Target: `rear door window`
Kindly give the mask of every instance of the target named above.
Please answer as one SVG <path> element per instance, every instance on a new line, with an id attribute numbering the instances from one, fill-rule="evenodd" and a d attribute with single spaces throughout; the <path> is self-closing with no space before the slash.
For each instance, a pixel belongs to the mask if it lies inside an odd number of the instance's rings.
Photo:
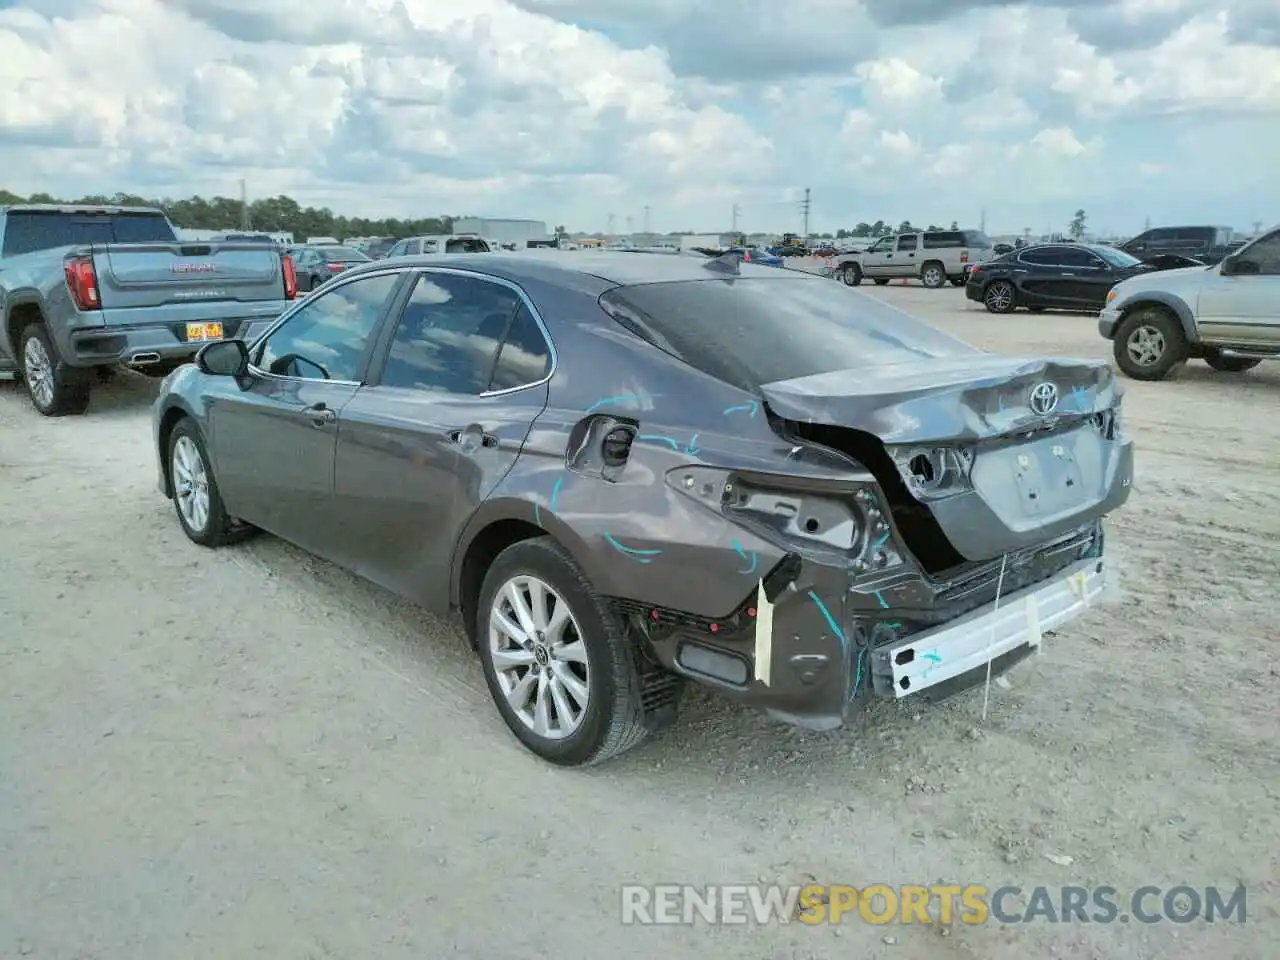
<path id="1" fill-rule="evenodd" d="M 498 348 L 507 335 L 513 316 L 523 300 L 511 287 L 478 277 L 444 273 L 423 273 L 419 278 L 401 316 L 379 383 L 385 386 L 474 396 L 486 392 L 493 375 Z"/>
<path id="2" fill-rule="evenodd" d="M 923 238 L 923 248 L 928 249 L 960 248 L 968 245 L 966 235 L 958 230 L 953 232 L 946 232 L 924 233 Z"/>
<path id="3" fill-rule="evenodd" d="M 530 309 L 522 301 L 512 321 L 506 337 L 500 348 L 488 389 L 496 391 L 514 389 L 536 383 L 545 377 L 550 371 L 551 364 L 550 347 Z"/>
<path id="4" fill-rule="evenodd" d="M 784 276 L 684 281 L 624 286 L 608 291 L 600 299 L 601 306 L 623 327 L 699 370 L 749 392 L 771 382 L 842 370 L 853 372 L 880 365 L 977 352 L 975 348 L 880 301 L 821 278 Z"/>
<path id="5" fill-rule="evenodd" d="M 1022 251 L 1019 258 L 1022 262 L 1037 265 L 1056 265 L 1060 263 L 1061 259 L 1057 248 L 1051 247 L 1043 247 Z"/>

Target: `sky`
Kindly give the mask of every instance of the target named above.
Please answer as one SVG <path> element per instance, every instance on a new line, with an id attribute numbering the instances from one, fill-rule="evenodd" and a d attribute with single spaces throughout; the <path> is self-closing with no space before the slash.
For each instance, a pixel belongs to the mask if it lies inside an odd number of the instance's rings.
<path id="1" fill-rule="evenodd" d="M 535 218 L 584 232 L 644 225 L 661 230 L 728 230 L 736 203 L 741 230 L 800 230 L 803 190 L 811 189 L 810 229 L 821 233 L 876 220 L 985 226 L 989 234 L 1065 229 L 1077 208 L 1086 210 L 1090 232 L 1130 234 L 1151 223 L 1213 223 L 1251 232 L 1255 221 L 1280 222 L 1280 1 L 1264 0 L 720 0 L 0 0 L 0 187 L 24 194 L 42 190 L 62 197 L 121 191 L 151 196 L 231 195 L 244 177 L 251 197 L 281 193 L 355 217 L 458 215 Z"/>

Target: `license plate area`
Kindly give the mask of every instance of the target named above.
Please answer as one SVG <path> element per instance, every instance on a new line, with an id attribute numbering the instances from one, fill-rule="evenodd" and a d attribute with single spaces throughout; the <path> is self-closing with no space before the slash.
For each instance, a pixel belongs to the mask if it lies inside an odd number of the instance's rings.
<path id="1" fill-rule="evenodd" d="M 987 504 L 1009 520 L 1022 519 L 1029 520 L 1060 516 L 1096 499 L 1103 472 L 1103 441 L 1093 430 L 1088 428 L 978 455 L 975 461 L 972 476 L 975 489 Z"/>
<path id="2" fill-rule="evenodd" d="M 186 327 L 186 341 L 191 342 L 204 342 L 220 340 L 224 338 L 224 328 L 222 322 L 187 322 Z"/>

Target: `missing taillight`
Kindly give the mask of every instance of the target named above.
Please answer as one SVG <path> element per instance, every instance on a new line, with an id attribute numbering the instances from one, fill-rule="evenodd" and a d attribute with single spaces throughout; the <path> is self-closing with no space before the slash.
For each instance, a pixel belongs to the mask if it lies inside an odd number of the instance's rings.
<path id="1" fill-rule="evenodd" d="M 69 258 L 64 264 L 64 271 L 69 292 L 77 308 L 82 311 L 100 309 L 101 301 L 93 261 L 91 256 Z"/>

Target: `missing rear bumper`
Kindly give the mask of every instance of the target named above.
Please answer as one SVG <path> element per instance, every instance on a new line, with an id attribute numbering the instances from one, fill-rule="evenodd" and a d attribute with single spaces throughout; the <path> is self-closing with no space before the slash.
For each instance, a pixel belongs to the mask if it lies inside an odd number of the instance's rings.
<path id="1" fill-rule="evenodd" d="M 953 694 L 985 678 L 985 665 L 990 662 L 994 675 L 1021 659 L 1040 644 L 1043 633 L 1059 628 L 1101 600 L 1105 584 L 1104 560 L 1096 557 L 1076 562 L 1050 581 L 1019 590 L 948 623 L 871 650 L 872 687 L 878 695 L 898 699 L 938 687 L 934 694 Z"/>

